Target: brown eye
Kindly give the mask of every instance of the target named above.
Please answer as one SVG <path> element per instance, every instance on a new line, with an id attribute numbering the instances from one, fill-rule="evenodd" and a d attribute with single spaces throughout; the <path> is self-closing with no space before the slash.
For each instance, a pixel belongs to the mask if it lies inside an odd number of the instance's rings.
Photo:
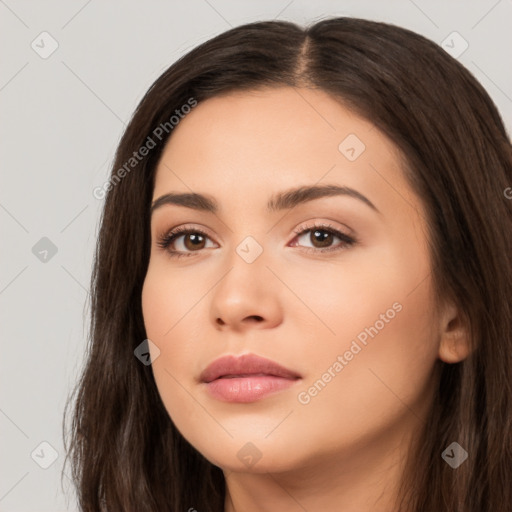
<path id="1" fill-rule="evenodd" d="M 357 243 L 355 239 L 329 226 L 313 226 L 308 228 L 297 231 L 295 232 L 298 234 L 297 241 L 303 239 L 309 242 L 311 245 L 309 246 L 297 243 L 296 245 L 302 246 L 309 251 L 317 252 L 323 252 L 339 250 Z M 335 239 L 338 239 L 342 242 L 333 246 Z"/>
<path id="2" fill-rule="evenodd" d="M 210 239 L 207 234 L 198 229 L 182 228 L 178 228 L 164 235 L 158 240 L 157 245 L 166 250 L 173 257 L 189 256 L 196 252 L 198 252 L 202 249 L 206 248 L 206 242 Z"/>
<path id="3" fill-rule="evenodd" d="M 205 240 L 206 240 L 204 236 L 200 234 L 196 233 L 191 233 L 183 235 L 184 245 L 188 250 L 200 249 L 204 248 Z"/>
<path id="4" fill-rule="evenodd" d="M 315 229 L 315 231 L 311 230 L 310 235 L 310 239 L 315 247 L 323 248 L 330 246 L 333 240 L 334 235 L 331 233 L 324 230 Z M 319 245 L 314 245 L 317 244 Z"/>

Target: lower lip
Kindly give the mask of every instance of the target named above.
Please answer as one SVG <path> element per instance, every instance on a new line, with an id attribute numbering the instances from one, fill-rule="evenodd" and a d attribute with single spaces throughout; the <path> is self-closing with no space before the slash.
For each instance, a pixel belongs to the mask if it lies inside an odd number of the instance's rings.
<path id="1" fill-rule="evenodd" d="M 268 376 L 241 377 L 231 378 L 220 378 L 205 384 L 211 396 L 219 400 L 227 402 L 247 403 L 256 401 L 276 392 L 283 390 L 293 385 L 299 379 L 290 379 L 268 375 Z"/>

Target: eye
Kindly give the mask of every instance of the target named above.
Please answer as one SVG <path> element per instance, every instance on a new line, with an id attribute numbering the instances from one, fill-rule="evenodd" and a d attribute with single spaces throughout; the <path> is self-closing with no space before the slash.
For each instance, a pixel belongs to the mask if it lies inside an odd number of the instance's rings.
<path id="1" fill-rule="evenodd" d="M 160 237 L 157 243 L 158 246 L 165 250 L 167 250 L 171 257 L 176 257 L 176 258 L 193 255 L 186 251 L 197 252 L 205 247 L 205 243 L 209 236 L 202 230 L 195 228 L 188 228 L 186 226 L 176 228 Z M 171 248 L 180 238 L 183 238 L 181 244 L 186 250 Z"/>
<path id="2" fill-rule="evenodd" d="M 314 224 L 311 226 L 301 227 L 294 231 L 298 235 L 297 240 L 303 239 L 303 238 L 312 243 L 312 245 L 306 248 L 308 252 L 325 252 L 338 251 L 353 245 L 357 242 L 355 238 L 344 233 L 327 224 Z M 343 243 L 333 246 L 332 247 L 333 240 L 337 238 Z"/>
<path id="3" fill-rule="evenodd" d="M 354 245 L 357 241 L 355 238 L 343 233 L 329 225 L 325 224 L 313 224 L 312 226 L 302 227 L 293 232 L 297 235 L 294 240 L 304 239 L 309 232 L 309 239 L 313 245 L 308 247 L 295 243 L 291 245 L 302 247 L 308 252 L 320 253 L 343 250 L 345 248 Z M 157 245 L 168 252 L 171 257 L 176 258 L 193 256 L 194 252 L 199 252 L 203 249 L 207 248 L 206 243 L 210 238 L 205 232 L 200 229 L 183 226 L 172 230 L 159 237 Z M 336 238 L 340 240 L 341 244 L 330 246 Z M 176 249 L 176 246 L 182 246 Z"/>

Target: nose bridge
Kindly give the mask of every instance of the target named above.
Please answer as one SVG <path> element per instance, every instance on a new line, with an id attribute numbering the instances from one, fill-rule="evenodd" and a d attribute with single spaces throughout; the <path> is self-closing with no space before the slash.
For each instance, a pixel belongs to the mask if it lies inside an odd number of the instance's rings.
<path id="1" fill-rule="evenodd" d="M 267 260 L 266 256 L 270 248 L 269 245 L 270 240 L 266 233 L 268 228 L 262 218 L 263 212 L 254 204 L 248 200 L 245 205 L 239 204 L 238 208 L 229 213 L 232 220 L 229 223 L 230 233 L 229 235 L 230 241 L 229 245 L 232 249 L 232 253 L 226 255 L 226 262 L 231 268 L 232 266 L 241 267 L 251 272 L 255 272 L 256 268 L 260 271 L 259 268 L 262 260 Z"/>
<path id="2" fill-rule="evenodd" d="M 267 324 L 270 320 L 271 324 L 277 320 L 279 308 L 275 285 L 272 281 L 273 277 L 267 266 L 268 262 L 267 252 L 255 236 L 247 235 L 233 249 L 224 262 L 227 270 L 213 291 L 211 304 L 213 321 L 219 325 L 229 324 L 235 326 L 244 320 L 257 318 Z"/>
<path id="3" fill-rule="evenodd" d="M 225 264 L 229 270 L 219 284 L 218 288 L 235 287 L 229 292 L 234 294 L 241 293 L 249 293 L 254 295 L 260 292 L 260 284 L 267 282 L 270 273 L 266 266 L 268 262 L 265 250 L 262 243 L 258 242 L 255 237 L 251 235 L 246 235 L 233 249 L 226 257 Z"/>

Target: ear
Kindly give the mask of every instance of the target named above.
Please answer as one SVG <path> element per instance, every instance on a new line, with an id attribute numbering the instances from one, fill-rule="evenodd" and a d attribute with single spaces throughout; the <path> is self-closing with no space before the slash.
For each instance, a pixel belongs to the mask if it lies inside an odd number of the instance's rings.
<path id="1" fill-rule="evenodd" d="M 470 347 L 469 330 L 456 306 L 452 303 L 447 303 L 443 308 L 439 316 L 439 344 L 438 357 L 443 361 L 451 364 L 460 362 L 468 357 L 471 351 Z"/>

